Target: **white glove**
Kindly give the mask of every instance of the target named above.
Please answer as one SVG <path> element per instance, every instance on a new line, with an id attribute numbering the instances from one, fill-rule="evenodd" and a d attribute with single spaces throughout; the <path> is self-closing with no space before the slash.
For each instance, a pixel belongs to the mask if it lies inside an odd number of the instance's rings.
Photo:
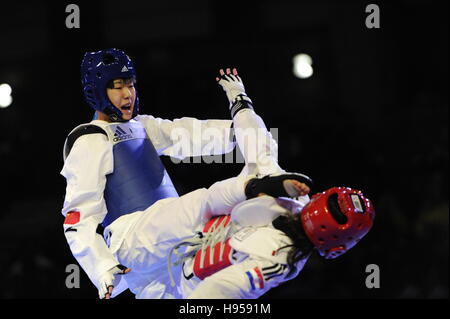
<path id="1" fill-rule="evenodd" d="M 127 274 L 132 270 L 120 264 L 105 272 L 100 278 L 98 290 L 100 299 L 110 299 L 112 292 L 113 288 L 118 284 L 120 279 L 117 275 Z"/>
<path id="2" fill-rule="evenodd" d="M 230 104 L 230 109 L 234 103 L 239 100 L 243 100 L 247 101 L 251 103 L 251 101 L 246 94 L 244 85 L 242 81 L 237 72 L 236 68 L 233 68 L 233 72 L 230 71 L 230 68 L 226 68 L 226 74 L 221 68 L 219 72 L 221 77 L 216 77 L 216 81 L 221 85 L 226 94 Z"/>

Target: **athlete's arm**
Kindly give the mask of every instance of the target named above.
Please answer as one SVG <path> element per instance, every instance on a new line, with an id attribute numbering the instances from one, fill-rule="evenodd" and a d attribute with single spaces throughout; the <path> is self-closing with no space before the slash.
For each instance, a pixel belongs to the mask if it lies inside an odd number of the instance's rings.
<path id="1" fill-rule="evenodd" d="M 180 159 L 187 157 L 194 156 L 218 155 L 230 152 L 234 149 L 235 143 L 231 131 L 232 120 L 200 120 L 189 117 L 185 117 L 173 120 L 169 120 L 158 118 L 148 115 L 140 115 L 135 118 L 144 125 L 151 140 L 160 155 L 165 155 Z"/>
<path id="2" fill-rule="evenodd" d="M 100 134 L 90 134 L 79 137 L 75 142 L 65 161 L 61 174 L 66 178 L 67 183 L 65 200 L 62 213 L 65 217 L 64 226 L 64 233 L 73 255 L 91 280 L 98 289 L 100 298 L 105 298 L 111 289 L 116 274 L 113 270 L 119 263 L 110 252 L 98 227 L 103 220 L 107 211 L 103 193 L 106 182 L 106 175 L 112 172 L 112 150 L 104 135 Z"/>

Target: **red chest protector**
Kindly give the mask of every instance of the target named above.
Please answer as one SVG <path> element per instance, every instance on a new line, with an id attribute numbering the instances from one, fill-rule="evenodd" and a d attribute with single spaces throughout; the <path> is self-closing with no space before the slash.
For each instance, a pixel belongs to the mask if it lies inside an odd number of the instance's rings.
<path id="1" fill-rule="evenodd" d="M 229 243 L 230 238 L 223 238 L 227 230 L 230 226 L 230 221 L 231 217 L 228 215 L 211 218 L 204 227 L 203 232 L 205 240 L 205 243 L 200 250 L 198 250 L 195 256 L 193 269 L 194 275 L 202 280 L 228 266 L 231 265 L 232 248 Z"/>

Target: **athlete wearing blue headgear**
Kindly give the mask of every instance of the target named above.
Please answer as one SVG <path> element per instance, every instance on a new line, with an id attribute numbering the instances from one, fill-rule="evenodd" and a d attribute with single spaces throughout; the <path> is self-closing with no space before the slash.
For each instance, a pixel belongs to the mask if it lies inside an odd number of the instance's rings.
<path id="1" fill-rule="evenodd" d="M 81 64 L 81 82 L 86 102 L 95 110 L 108 116 L 110 122 L 119 122 L 128 120 L 135 117 L 139 112 L 139 100 L 135 89 L 133 89 L 136 78 L 136 72 L 133 64 L 131 60 L 123 51 L 116 49 L 107 49 L 102 51 L 86 53 Z M 118 89 L 117 85 L 126 86 L 130 89 L 130 99 L 129 103 L 123 104 L 119 101 L 120 105 L 116 105 L 111 100 L 107 89 Z"/>
<path id="2" fill-rule="evenodd" d="M 234 141 L 230 139 L 231 120 L 202 120 L 186 117 L 171 121 L 139 114 L 139 103 L 137 91 L 134 85 L 136 81 L 136 70 L 131 60 L 123 51 L 116 49 L 107 49 L 99 51 L 86 53 L 81 64 L 81 84 L 87 104 L 96 111 L 97 118 L 89 123 L 80 125 L 70 132 L 64 144 L 64 166 L 61 173 L 67 180 L 66 194 L 62 213 L 65 217 L 64 226 L 65 235 L 74 256 L 98 289 L 100 298 L 109 297 L 113 285 L 115 294 L 120 293 L 126 286 L 118 285 L 116 281 L 121 278 L 117 274 L 127 273 L 129 269 L 119 263 L 114 255 L 130 225 L 123 222 L 123 216 L 139 211 L 144 211 L 160 199 L 179 196 L 159 156 L 166 155 L 179 159 L 193 156 L 218 155 L 230 152 L 234 147 Z M 214 129 L 214 140 L 211 142 L 211 129 Z M 115 239 L 111 245 L 111 237 Z M 205 138 L 201 139 L 204 131 Z"/>

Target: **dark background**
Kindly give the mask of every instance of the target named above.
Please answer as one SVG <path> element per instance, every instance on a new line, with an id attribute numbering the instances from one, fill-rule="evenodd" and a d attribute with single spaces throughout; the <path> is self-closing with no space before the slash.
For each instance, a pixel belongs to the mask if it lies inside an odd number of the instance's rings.
<path id="1" fill-rule="evenodd" d="M 2 2 L 0 9 L 0 83 L 9 83 L 13 89 L 13 105 L 0 111 L 0 197 L 0 298 L 97 298 L 97 291 L 83 273 L 80 289 L 66 289 L 66 265 L 75 263 L 63 234 L 61 209 L 65 192 L 65 180 L 59 173 L 63 165 L 62 148 L 66 136 L 76 125 L 90 121 L 93 113 L 83 101 L 79 78 L 79 66 L 84 52 L 116 47 L 125 50 L 133 59 L 138 72 L 138 89 L 143 113 L 169 119 L 184 117 L 229 119 L 225 94 L 214 80 L 219 68 L 237 67 L 244 80 L 248 94 L 268 127 L 279 129 L 279 162 L 285 170 L 302 172 L 314 178 L 317 192 L 333 186 L 348 186 L 360 189 L 373 201 L 377 212 L 375 226 L 359 245 L 340 258 L 329 262 L 314 255 L 297 278 L 269 292 L 264 298 L 448 298 L 448 109 L 448 1 L 205 1 L 128 1 L 73 2 L 79 5 L 81 13 L 81 29 L 67 29 L 65 25 L 67 1 Z M 165 157 L 164 162 L 180 195 L 240 172 L 240 164 L 174 164 Z M 298 53 L 308 53 L 313 59 L 314 75 L 308 79 L 297 79 L 292 72 L 292 57 Z M 366 6 L 371 3 L 379 4 L 381 12 L 381 29 L 365 28 Z M 381 272 L 381 289 L 368 289 L 365 285 L 367 264 L 378 264 Z M 129 292 L 119 298 L 133 298 Z"/>

